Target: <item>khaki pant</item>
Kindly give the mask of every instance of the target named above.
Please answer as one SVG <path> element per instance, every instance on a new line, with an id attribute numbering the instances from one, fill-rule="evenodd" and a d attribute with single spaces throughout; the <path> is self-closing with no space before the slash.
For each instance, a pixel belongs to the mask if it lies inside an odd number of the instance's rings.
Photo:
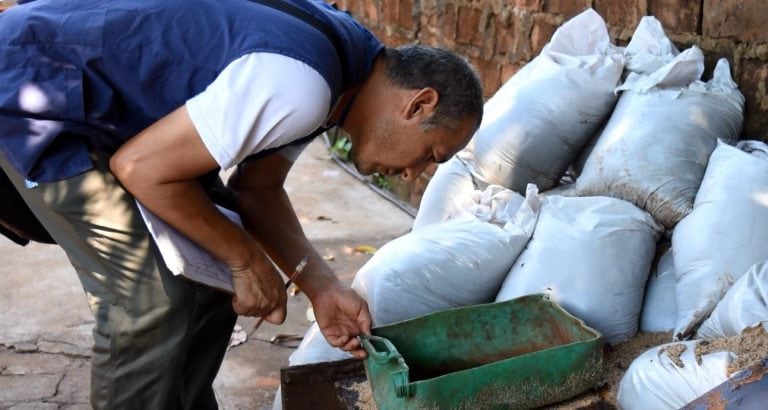
<path id="1" fill-rule="evenodd" d="M 212 385 L 224 356 L 236 317 L 231 305 L 231 296 L 172 275 L 163 264 L 134 203 L 133 197 L 123 189 L 108 170 L 106 157 L 96 158 L 98 169 L 59 182 L 43 183 L 23 195 L 54 238 L 66 251 L 79 277 L 96 320 L 91 378 L 91 403 L 96 408 L 175 409 L 204 409 L 217 407 Z M 48 209 L 40 209 L 39 197 Z"/>

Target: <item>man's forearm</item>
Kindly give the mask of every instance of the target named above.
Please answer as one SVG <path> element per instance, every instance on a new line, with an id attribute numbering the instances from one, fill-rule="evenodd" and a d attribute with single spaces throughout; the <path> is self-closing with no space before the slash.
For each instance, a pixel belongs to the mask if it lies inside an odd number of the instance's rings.
<path id="1" fill-rule="evenodd" d="M 312 299 L 316 293 L 329 286 L 339 284 L 338 280 L 330 269 L 306 237 L 291 205 L 288 196 L 282 188 L 276 188 L 270 192 L 259 195 L 238 195 L 238 202 L 240 213 L 251 233 L 285 274 L 289 275 L 298 262 L 305 256 L 309 257 L 308 263 L 300 277 L 296 279 L 296 284 Z"/>
<path id="2" fill-rule="evenodd" d="M 219 212 L 197 181 L 196 177 L 216 169 L 217 165 L 197 134 L 183 106 L 157 122 L 123 145 L 110 159 L 110 169 L 127 190 L 152 212 L 215 256 L 231 266 L 247 265 L 252 258 L 262 259 L 262 263 L 268 263 L 266 255 L 259 256 L 253 241 L 247 234 Z"/>
<path id="3" fill-rule="evenodd" d="M 199 184 L 195 180 L 157 185 L 143 185 L 132 192 L 139 201 L 156 215 L 194 242 L 231 267 L 246 267 L 259 260 L 265 265 L 269 263 L 263 252 L 253 251 L 258 247 L 246 232 L 220 213 Z"/>

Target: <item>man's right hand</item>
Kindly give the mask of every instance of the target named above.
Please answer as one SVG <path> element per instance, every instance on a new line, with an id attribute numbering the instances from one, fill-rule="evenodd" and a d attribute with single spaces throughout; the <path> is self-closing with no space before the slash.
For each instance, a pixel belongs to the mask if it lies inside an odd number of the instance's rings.
<path id="1" fill-rule="evenodd" d="M 286 306 L 287 298 L 284 283 L 279 273 L 270 262 L 262 263 L 256 262 L 244 267 L 230 266 L 233 276 L 233 286 L 234 290 L 233 307 L 237 314 L 246 316 L 263 317 L 268 323 L 279 324 L 284 322 L 286 315 Z"/>

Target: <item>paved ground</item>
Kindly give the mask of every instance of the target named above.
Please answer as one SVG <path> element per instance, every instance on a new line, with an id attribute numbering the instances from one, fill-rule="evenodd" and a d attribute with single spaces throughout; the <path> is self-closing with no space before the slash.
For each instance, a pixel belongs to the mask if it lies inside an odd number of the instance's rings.
<path id="1" fill-rule="evenodd" d="M 0 287 L 0 409 L 87 409 L 92 319 L 79 283 L 63 252 L 56 246 L 32 244 L 22 248 L 0 237 L 0 276 L 5 284 Z M 311 145 L 299 159 L 287 182 L 287 188 L 307 235 L 343 280 L 349 283 L 358 268 L 368 260 L 368 255 L 354 251 L 356 245 L 380 246 L 410 229 L 412 218 L 337 167 L 327 156 L 321 143 L 317 142 Z M 214 386 L 222 409 L 270 409 L 275 390 L 279 384 L 279 369 L 286 364 L 292 348 L 273 344 L 268 341 L 278 334 L 302 334 L 311 323 L 306 319 L 307 298 L 302 294 L 289 298 L 289 313 L 285 325 L 275 326 L 266 323 L 244 343 L 230 349 Z M 240 318 L 239 323 L 247 332 L 252 329 L 255 319 Z"/>

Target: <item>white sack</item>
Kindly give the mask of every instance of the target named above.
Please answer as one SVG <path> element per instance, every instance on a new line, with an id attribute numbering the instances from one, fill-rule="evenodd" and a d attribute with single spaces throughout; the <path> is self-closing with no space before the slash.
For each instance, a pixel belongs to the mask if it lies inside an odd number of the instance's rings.
<path id="1" fill-rule="evenodd" d="M 544 197 L 535 232 L 525 251 L 519 257 L 506 278 L 495 301 L 502 301 L 542 292 L 549 293 L 552 300 L 603 334 L 609 344 L 627 340 L 636 334 L 645 286 L 656 248 L 655 244 L 660 228 L 650 215 L 626 201 L 605 197 L 556 197 Z"/>
<path id="2" fill-rule="evenodd" d="M 626 59 L 625 70 L 631 73 L 642 74 L 651 74 L 666 65 L 678 55 L 679 51 L 669 39 L 664 32 L 663 28 L 659 20 L 652 16 L 645 16 L 640 21 L 628 45 L 624 48 L 623 52 Z"/>
<path id="3" fill-rule="evenodd" d="M 646 288 L 640 322 L 640 330 L 648 332 L 665 332 L 673 330 L 675 326 L 676 305 L 675 304 L 675 291 L 676 279 L 674 268 L 673 252 L 669 248 L 661 257 L 658 262 L 656 269 L 650 274 Z"/>
<path id="4" fill-rule="evenodd" d="M 713 339 L 740 335 L 744 329 L 753 327 L 761 323 L 764 327 L 768 328 L 768 263 L 762 262 L 752 266 L 727 292 L 723 298 L 716 306 L 713 312 L 702 324 L 697 333 L 697 338 Z"/>
<path id="5" fill-rule="evenodd" d="M 745 152 L 746 152 L 755 157 L 768 160 L 768 145 L 761 141 L 751 140 L 742 140 L 737 143 L 736 147 Z"/>
<path id="6" fill-rule="evenodd" d="M 372 317 L 374 326 L 380 326 L 451 308 L 491 302 L 507 272 L 530 238 L 535 226 L 539 207 L 539 199 L 535 186 L 530 185 L 525 200 L 511 219 L 502 226 L 487 222 L 468 212 L 444 222 L 428 225 L 391 241 L 377 251 L 374 255 L 358 272 L 351 286 L 367 300 Z M 487 216 L 500 215 L 491 212 L 483 214 Z M 497 210 L 504 210 L 505 206 L 497 206 Z"/>
<path id="7" fill-rule="evenodd" d="M 468 195 L 479 187 L 468 168 L 458 154 L 448 161 L 439 165 L 429 182 L 422 197 L 417 214 L 413 223 L 413 229 L 415 230 L 427 225 L 444 221 L 457 212 L 455 201 L 457 197 Z"/>
<path id="8" fill-rule="evenodd" d="M 485 104 L 482 123 L 466 149 L 473 174 L 483 182 L 504 186 L 522 194 L 528 183 L 535 183 L 542 192 L 553 187 L 601 122 L 607 117 L 616 101 L 615 89 L 623 69 L 623 59 L 611 46 L 605 22 L 594 10 L 588 9 L 564 24 L 556 32 L 540 54 L 509 79 Z"/>
<path id="9" fill-rule="evenodd" d="M 693 201 L 706 168 L 707 161 L 719 138 L 734 142 L 739 136 L 743 119 L 742 113 L 744 98 L 732 81 L 727 61 L 720 59 L 715 70 L 714 78 L 705 84 L 697 82 L 700 71 L 690 68 L 693 60 L 703 68 L 703 56 L 698 48 L 694 47 L 680 54 L 666 66 L 651 74 L 635 81 L 633 88 L 623 92 L 612 114 L 585 163 L 575 188 L 581 196 L 600 195 L 611 196 L 629 201 L 649 212 L 667 228 L 671 228 L 691 210 Z M 666 88 L 648 88 L 650 83 L 665 84 Z M 686 87 L 669 83 L 671 77 L 676 82 L 686 82 Z"/>
<path id="10" fill-rule="evenodd" d="M 727 369 L 736 357 L 732 352 L 716 352 L 701 357 L 701 363 L 697 362 L 694 351 L 696 340 L 662 345 L 648 350 L 634 360 L 624 375 L 619 386 L 617 398 L 620 408 L 627 410 L 667 409 L 674 410 L 678 409 L 712 389 L 728 379 Z M 677 344 L 684 344 L 687 348 L 680 356 L 683 367 L 675 365 L 663 348 Z"/>
<path id="11" fill-rule="evenodd" d="M 651 74 L 671 62 L 680 52 L 669 39 L 664 32 L 661 24 L 654 16 L 645 16 L 641 20 L 631 38 L 630 42 L 622 51 L 625 61 L 624 71 L 631 77 L 640 74 Z M 579 177 L 583 171 L 584 166 L 605 127 L 605 123 L 603 123 L 580 151 L 570 168 L 573 175 Z"/>
<path id="12" fill-rule="evenodd" d="M 317 323 L 315 321 L 307 331 L 298 347 L 289 357 L 289 366 L 344 360 L 353 357 L 351 354 L 340 349 L 330 345 L 322 334 Z"/>
<path id="13" fill-rule="evenodd" d="M 710 313 L 732 284 L 754 264 L 768 260 L 768 164 L 768 160 L 751 155 L 735 147 L 719 142 L 711 157 L 695 201 L 693 211 L 675 227 L 672 238 L 675 270 L 677 275 L 676 296 L 677 313 L 676 317 L 675 338 L 686 339 Z"/>

